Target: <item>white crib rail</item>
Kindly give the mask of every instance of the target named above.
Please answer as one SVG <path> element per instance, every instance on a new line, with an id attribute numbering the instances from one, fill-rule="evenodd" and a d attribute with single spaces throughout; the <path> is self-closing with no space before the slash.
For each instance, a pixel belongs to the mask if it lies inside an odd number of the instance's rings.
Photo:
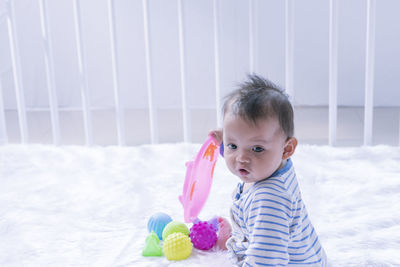
<path id="1" fill-rule="evenodd" d="M 83 42 L 82 37 L 82 27 L 80 7 L 78 0 L 73 0 L 74 17 L 75 31 L 75 36 L 77 49 L 77 53 L 79 73 L 79 77 L 81 93 L 83 114 L 85 134 L 86 145 L 93 145 L 93 134 L 92 119 L 90 107 L 89 89 L 88 85 L 86 65 L 86 60 Z"/>
<path id="2" fill-rule="evenodd" d="M 221 95 L 220 72 L 220 50 L 219 39 L 220 33 L 219 10 L 219 0 L 213 0 L 213 15 L 214 37 L 214 53 L 215 75 L 215 81 L 216 103 L 216 115 L 217 123 L 218 127 L 221 127 L 221 105 L 220 103 L 221 99 Z"/>
<path id="3" fill-rule="evenodd" d="M 56 146 L 60 144 L 60 129 L 59 118 L 58 103 L 56 91 L 55 81 L 53 51 L 51 42 L 49 34 L 50 34 L 50 24 L 48 21 L 47 6 L 45 0 L 39 0 L 39 5 L 41 26 L 43 41 L 45 65 L 46 79 L 49 96 L 49 105 L 50 109 L 52 130 L 53 138 L 53 142 Z"/>
<path id="4" fill-rule="evenodd" d="M 23 87 L 22 78 L 20 58 L 16 34 L 15 14 L 13 6 L 13 2 L 10 0 L 6 0 L 7 24 L 10 46 L 10 52 L 12 65 L 13 75 L 16 97 L 19 122 L 21 141 L 22 144 L 28 143 L 29 139 L 28 132 L 28 128 L 26 116 L 26 112 L 25 99 Z"/>
<path id="5" fill-rule="evenodd" d="M 255 39 L 257 35 L 257 30 L 256 26 L 257 16 L 256 9 L 257 11 L 257 0 L 250 0 L 248 1 L 249 5 L 249 73 L 256 73 L 257 69 L 256 68 L 256 63 L 255 61 L 257 57 L 256 56 L 257 49 L 256 48 L 256 43 L 257 43 Z"/>
<path id="6" fill-rule="evenodd" d="M 338 6 L 337 0 L 330 0 L 329 29 L 329 144 L 333 146 L 336 145 L 337 137 L 337 90 L 338 68 L 338 18 L 337 14 L 338 10 L 337 4 Z"/>
<path id="7" fill-rule="evenodd" d="M 122 146 L 126 144 L 125 130 L 124 115 L 124 110 L 121 101 L 119 81 L 118 57 L 117 42 L 115 24 L 115 13 L 114 0 L 108 0 L 108 15 L 110 36 L 111 56 L 112 65 L 113 81 L 114 95 L 116 115 L 118 142 L 119 145 Z"/>
<path id="8" fill-rule="evenodd" d="M 7 144 L 8 142 L 8 136 L 6 128 L 5 110 L 3 101 L 2 86 L 2 80 L 0 76 L 0 130 L 1 128 L 0 135 L 0 144 Z"/>
<path id="9" fill-rule="evenodd" d="M 294 97 L 293 78 L 293 73 L 294 51 L 294 4 L 295 4 L 294 0 L 286 0 L 285 9 L 285 86 L 286 90 L 290 96 Z"/>
<path id="10" fill-rule="evenodd" d="M 366 60 L 365 83 L 365 93 L 364 132 L 364 145 L 372 145 L 373 116 L 373 97 L 374 79 L 375 45 L 375 0 L 367 0 L 367 17 L 366 40 Z"/>
<path id="11" fill-rule="evenodd" d="M 190 121 L 190 117 L 187 92 L 186 85 L 185 56 L 184 27 L 183 20 L 184 22 L 183 5 L 183 0 L 177 0 L 178 14 L 178 25 L 179 41 L 180 77 L 181 86 L 182 104 L 182 109 L 183 131 L 183 140 L 188 143 L 191 142 L 191 132 L 190 130 L 191 126 Z"/>
<path id="12" fill-rule="evenodd" d="M 151 143 L 153 144 L 158 143 L 159 139 L 158 134 L 158 130 L 157 109 L 156 111 L 153 89 L 152 73 L 151 58 L 151 43 L 149 29 L 149 23 L 150 17 L 148 5 L 148 0 L 142 0 L 143 8 L 143 13 L 145 41 L 145 47 L 146 69 L 146 77 L 148 93 L 149 118 L 150 124 L 150 129 Z"/>
<path id="13" fill-rule="evenodd" d="M 373 101 L 374 84 L 375 14 L 376 4 L 375 0 L 367 0 L 365 83 L 364 128 L 364 145 L 372 145 L 373 121 L 373 114 L 374 110 Z M 329 145 L 336 145 L 337 137 L 337 113 L 338 105 L 337 101 L 338 85 L 338 0 L 329 0 Z M 21 143 L 29 143 L 29 134 L 21 69 L 14 9 L 12 0 L 6 0 L 6 13 L 14 86 L 16 97 L 20 135 Z M 56 146 L 62 143 L 60 135 L 59 110 L 54 75 L 53 51 L 50 39 L 50 23 L 48 17 L 46 0 L 38 0 L 39 4 L 41 28 L 44 45 L 44 52 L 46 79 L 49 95 L 49 106 L 50 110 L 53 142 Z M 86 145 L 94 145 L 91 110 L 91 104 L 87 78 L 86 61 L 82 29 L 81 12 L 78 0 L 73 0 L 75 35 L 79 73 Z M 126 136 L 124 109 L 122 102 L 119 81 L 118 56 L 114 0 L 107 0 L 108 6 L 108 18 L 111 53 L 113 88 L 114 92 L 116 117 L 117 141 L 119 145 L 126 145 Z M 148 0 L 142 0 L 145 50 L 146 81 L 147 85 L 150 134 L 151 143 L 159 143 L 159 138 L 157 112 L 153 87 L 152 58 L 150 31 L 150 22 L 151 18 Z M 182 97 L 182 110 L 183 142 L 191 142 L 191 125 L 186 72 L 185 43 L 185 16 L 183 6 L 184 0 L 177 0 L 180 86 Z M 294 67 L 294 35 L 295 19 L 294 15 L 295 5 L 295 0 L 285 0 L 285 87 L 292 99 L 295 95 L 293 83 Z M 215 78 L 215 91 L 217 124 L 221 126 L 221 77 L 220 8 L 220 0 L 213 0 L 213 35 Z M 250 0 L 248 4 L 249 28 L 249 73 L 257 71 L 257 23 L 256 14 L 258 0 Z M 0 94 L 0 117 L 1 136 L 0 140 L 4 143 L 8 142 L 6 117 L 2 94 Z M 0 74 L 0 93 L 2 84 Z"/>

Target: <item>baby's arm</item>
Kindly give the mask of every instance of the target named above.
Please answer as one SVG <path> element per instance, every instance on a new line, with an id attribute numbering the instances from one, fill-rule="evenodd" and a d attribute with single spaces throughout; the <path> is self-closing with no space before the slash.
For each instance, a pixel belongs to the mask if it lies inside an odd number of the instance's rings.
<path id="1" fill-rule="evenodd" d="M 288 247 L 289 237 L 289 227 L 291 215 L 291 203 L 290 198 L 277 192 L 267 188 L 260 188 L 255 194 L 253 199 L 248 201 L 250 202 L 246 209 L 247 218 L 245 218 L 246 228 L 250 230 L 249 239 L 249 246 L 246 252 L 246 257 L 242 266 L 286 266 L 289 261 Z"/>

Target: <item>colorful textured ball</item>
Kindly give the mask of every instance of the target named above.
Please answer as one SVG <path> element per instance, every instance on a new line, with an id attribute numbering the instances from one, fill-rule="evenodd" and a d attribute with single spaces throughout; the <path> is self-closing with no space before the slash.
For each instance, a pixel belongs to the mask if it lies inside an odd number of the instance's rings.
<path id="1" fill-rule="evenodd" d="M 184 223 L 176 221 L 172 221 L 166 225 L 163 231 L 162 235 L 162 239 L 165 240 L 168 236 L 169 235 L 176 232 L 180 232 L 188 236 L 190 232 L 189 231 L 188 227 Z"/>
<path id="2" fill-rule="evenodd" d="M 191 227 L 189 236 L 190 236 L 192 242 L 194 247 L 203 250 L 207 250 L 213 247 L 217 240 L 217 236 L 216 231 L 217 231 L 212 225 L 207 222 L 203 221 L 205 222 L 199 221 L 201 222 L 196 223 Z"/>
<path id="3" fill-rule="evenodd" d="M 192 244 L 188 236 L 182 233 L 178 232 L 170 234 L 164 241 L 163 244 L 163 251 L 168 260 L 182 260 L 188 258 L 191 254 L 193 245 Z"/>
<path id="4" fill-rule="evenodd" d="M 154 231 L 157 235 L 160 240 L 162 240 L 162 233 L 165 227 L 168 223 L 172 221 L 172 218 L 167 214 L 160 212 L 152 215 L 149 220 L 147 226 L 149 233 L 152 231 Z"/>

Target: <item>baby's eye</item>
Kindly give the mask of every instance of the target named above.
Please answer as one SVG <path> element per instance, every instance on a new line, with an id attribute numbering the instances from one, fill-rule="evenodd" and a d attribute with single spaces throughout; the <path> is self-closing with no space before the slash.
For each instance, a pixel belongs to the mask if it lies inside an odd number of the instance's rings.
<path id="1" fill-rule="evenodd" d="M 237 148 L 238 147 L 234 144 L 228 144 L 227 146 L 228 148 L 233 150 Z"/>
<path id="2" fill-rule="evenodd" d="M 256 146 L 252 148 L 252 151 L 260 153 L 258 152 L 260 152 L 264 151 L 264 148 L 257 146 Z"/>

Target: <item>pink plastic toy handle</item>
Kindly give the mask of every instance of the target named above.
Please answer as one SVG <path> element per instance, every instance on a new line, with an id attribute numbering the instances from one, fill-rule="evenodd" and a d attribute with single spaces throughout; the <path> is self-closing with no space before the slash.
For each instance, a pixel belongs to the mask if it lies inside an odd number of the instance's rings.
<path id="1" fill-rule="evenodd" d="M 178 197 L 183 206 L 184 210 L 184 219 L 186 223 L 192 222 L 195 220 L 203 207 L 208 197 L 211 188 L 214 169 L 219 153 L 219 146 L 213 138 L 209 136 L 197 154 L 194 160 L 186 163 L 186 167 L 187 167 L 185 180 L 183 188 L 183 194 Z"/>

